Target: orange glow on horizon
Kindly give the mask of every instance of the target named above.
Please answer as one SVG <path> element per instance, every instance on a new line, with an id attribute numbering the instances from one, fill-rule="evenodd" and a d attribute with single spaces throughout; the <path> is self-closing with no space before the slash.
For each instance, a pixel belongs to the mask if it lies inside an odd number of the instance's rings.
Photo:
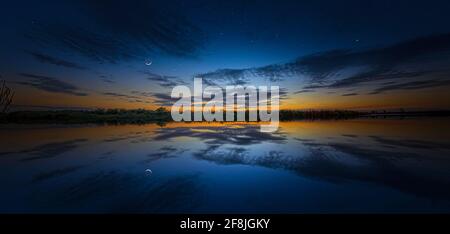
<path id="1" fill-rule="evenodd" d="M 286 99 L 280 100 L 280 110 L 330 109 L 368 110 L 372 109 L 411 108 L 450 109 L 450 93 L 446 91 L 445 87 L 433 89 L 434 90 L 426 89 L 412 92 L 406 91 L 376 95 L 363 94 L 355 96 L 344 96 L 337 94 L 319 93 L 321 92 L 291 95 Z M 152 98 L 146 99 L 147 103 L 141 102 L 130 102 L 113 97 L 106 96 L 94 93 L 87 96 L 78 96 L 59 93 L 53 93 L 42 91 L 27 87 L 23 87 L 17 90 L 13 102 L 14 105 L 59 107 L 92 109 L 101 108 L 142 109 L 154 110 L 162 106 L 154 104 Z M 165 109 L 170 109 L 170 106 L 166 106 Z"/>

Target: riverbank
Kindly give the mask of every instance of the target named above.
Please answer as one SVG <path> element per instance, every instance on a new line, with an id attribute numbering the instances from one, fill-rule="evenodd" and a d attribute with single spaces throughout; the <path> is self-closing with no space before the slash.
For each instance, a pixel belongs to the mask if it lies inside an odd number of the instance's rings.
<path id="1" fill-rule="evenodd" d="M 44 111 L 18 111 L 0 115 L 0 123 L 5 124 L 9 123 L 28 124 L 44 124 L 48 123 L 53 124 L 86 124 L 90 123 L 97 124 L 134 124 L 157 123 L 164 123 L 173 121 L 170 112 L 162 107 L 156 110 L 151 110 L 137 109 L 133 110 L 115 109 L 81 110 L 66 110 Z M 280 121 L 303 120 L 340 119 L 369 118 L 411 117 L 430 116 L 450 116 L 450 111 L 405 112 L 363 112 L 344 110 L 280 110 Z"/>

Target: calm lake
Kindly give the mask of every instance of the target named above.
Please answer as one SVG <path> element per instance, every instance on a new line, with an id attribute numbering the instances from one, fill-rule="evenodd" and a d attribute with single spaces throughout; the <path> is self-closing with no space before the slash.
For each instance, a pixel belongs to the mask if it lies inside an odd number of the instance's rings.
<path id="1" fill-rule="evenodd" d="M 21 125 L 0 125 L 0 213 L 266 213 L 439 212 L 450 213 L 450 119 L 444 118 L 397 119 L 365 119 L 330 121 L 302 121 L 281 123 L 278 133 L 261 133 L 259 125 L 244 123 L 170 123 L 164 126 L 154 124 L 110 126 L 84 125 L 75 126 Z"/>

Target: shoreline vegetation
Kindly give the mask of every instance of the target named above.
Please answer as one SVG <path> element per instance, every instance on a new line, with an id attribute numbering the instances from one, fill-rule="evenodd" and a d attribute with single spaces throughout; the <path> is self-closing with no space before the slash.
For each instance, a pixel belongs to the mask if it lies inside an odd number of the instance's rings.
<path id="1" fill-rule="evenodd" d="M 79 110 L 20 111 L 0 114 L 0 124 L 14 123 L 19 124 L 138 124 L 155 123 L 162 124 L 173 121 L 169 110 L 162 108 L 155 110 L 136 109 L 134 110 L 116 109 Z M 425 117 L 450 116 L 450 111 L 417 111 L 413 112 L 399 111 L 395 112 L 379 111 L 373 111 L 367 112 L 343 110 L 280 110 L 280 121 L 309 120 L 335 120 L 344 119 L 367 118 L 393 118 L 416 117 Z"/>

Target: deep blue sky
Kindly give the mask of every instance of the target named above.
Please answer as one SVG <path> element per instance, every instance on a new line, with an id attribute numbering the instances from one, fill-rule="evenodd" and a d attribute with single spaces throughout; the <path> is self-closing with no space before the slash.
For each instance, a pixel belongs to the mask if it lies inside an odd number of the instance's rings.
<path id="1" fill-rule="evenodd" d="M 0 40 L 0 74 L 16 91 L 15 106 L 108 107 L 143 107 L 170 104 L 170 88 L 177 84 L 189 84 L 194 76 L 200 76 L 215 84 L 275 84 L 283 87 L 286 105 L 297 108 L 307 107 L 316 108 L 382 108 L 386 107 L 437 108 L 429 90 L 448 86 L 448 54 L 450 47 L 450 4 L 446 1 L 212 1 L 121 1 L 117 0 L 107 1 L 72 0 L 66 1 L 19 1 L 4 2 L 0 11 L 2 36 Z M 406 96 L 416 95 L 417 102 L 411 102 Z M 450 103 L 439 103 L 444 108 L 450 108 Z M 445 97 L 445 90 L 440 90 L 440 98 Z M 153 61 L 151 66 L 144 65 L 146 61 Z"/>

